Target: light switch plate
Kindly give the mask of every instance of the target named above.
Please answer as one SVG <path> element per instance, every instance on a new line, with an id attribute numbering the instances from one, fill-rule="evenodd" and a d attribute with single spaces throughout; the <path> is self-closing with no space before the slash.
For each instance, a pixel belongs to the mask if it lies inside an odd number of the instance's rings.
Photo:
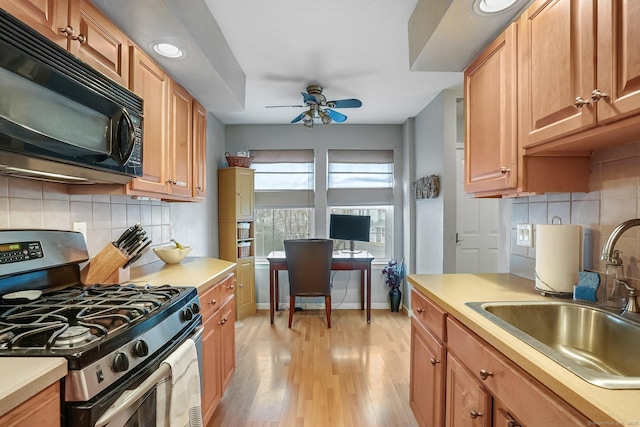
<path id="1" fill-rule="evenodd" d="M 527 247 L 533 247 L 533 237 L 532 224 L 517 224 L 517 230 L 516 228 L 517 238 L 517 245 Z"/>

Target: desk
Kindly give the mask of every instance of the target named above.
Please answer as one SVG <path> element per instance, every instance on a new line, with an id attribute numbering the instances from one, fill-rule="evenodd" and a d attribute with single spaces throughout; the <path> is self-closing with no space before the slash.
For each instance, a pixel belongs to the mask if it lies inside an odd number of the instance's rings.
<path id="1" fill-rule="evenodd" d="M 354 254 L 339 252 L 333 252 L 331 270 L 359 270 L 361 273 L 361 310 L 365 309 L 365 289 L 366 291 L 366 311 L 367 323 L 371 322 L 371 264 L 374 257 L 369 252 L 364 251 Z M 276 251 L 270 253 L 267 257 L 269 264 L 270 318 L 270 323 L 273 324 L 275 311 L 278 310 L 279 280 L 279 270 L 287 270 L 287 265 L 284 251 Z"/>

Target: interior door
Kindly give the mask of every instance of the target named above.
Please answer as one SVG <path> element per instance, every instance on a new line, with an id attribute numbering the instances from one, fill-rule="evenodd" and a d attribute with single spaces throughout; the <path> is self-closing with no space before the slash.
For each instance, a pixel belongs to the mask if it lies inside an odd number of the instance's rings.
<path id="1" fill-rule="evenodd" d="M 457 203 L 456 210 L 457 214 L 456 273 L 482 273 L 497 272 L 499 210 L 498 199 L 486 198 L 473 198 L 464 193 L 464 150 L 456 149 L 457 177 L 456 183 L 457 193 Z"/>

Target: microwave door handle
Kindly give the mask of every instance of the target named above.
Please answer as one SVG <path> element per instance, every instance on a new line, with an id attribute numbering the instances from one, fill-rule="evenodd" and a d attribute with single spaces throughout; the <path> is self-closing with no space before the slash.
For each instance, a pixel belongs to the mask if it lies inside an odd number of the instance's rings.
<path id="1" fill-rule="evenodd" d="M 156 370 L 135 389 L 130 392 L 122 401 L 117 402 L 104 413 L 96 422 L 94 427 L 102 427 L 108 424 L 120 413 L 135 403 L 149 391 L 155 387 L 158 382 L 162 380 L 165 376 L 169 375 L 171 370 L 170 365 L 163 363 Z"/>
<path id="2" fill-rule="evenodd" d="M 135 144 L 135 129 L 129 113 L 126 109 L 122 109 L 118 122 L 118 126 L 116 134 L 116 140 L 118 144 L 117 148 L 118 160 L 121 165 L 125 165 L 129 160 L 133 152 Z M 122 126 L 126 126 L 127 133 L 125 134 L 128 136 L 125 142 L 119 138 L 123 136 L 122 130 Z M 123 145 L 126 150 L 123 154 L 122 150 Z"/>

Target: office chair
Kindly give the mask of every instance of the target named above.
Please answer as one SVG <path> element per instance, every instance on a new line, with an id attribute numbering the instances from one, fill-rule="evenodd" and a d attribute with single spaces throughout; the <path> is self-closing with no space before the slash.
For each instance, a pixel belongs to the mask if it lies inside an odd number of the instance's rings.
<path id="1" fill-rule="evenodd" d="M 331 268 L 333 241 L 328 239 L 296 239 L 284 241 L 285 254 L 289 278 L 290 291 L 289 328 L 291 328 L 293 316 L 295 309 L 295 296 L 310 297 L 325 296 L 326 315 L 328 328 L 331 328 Z"/>

